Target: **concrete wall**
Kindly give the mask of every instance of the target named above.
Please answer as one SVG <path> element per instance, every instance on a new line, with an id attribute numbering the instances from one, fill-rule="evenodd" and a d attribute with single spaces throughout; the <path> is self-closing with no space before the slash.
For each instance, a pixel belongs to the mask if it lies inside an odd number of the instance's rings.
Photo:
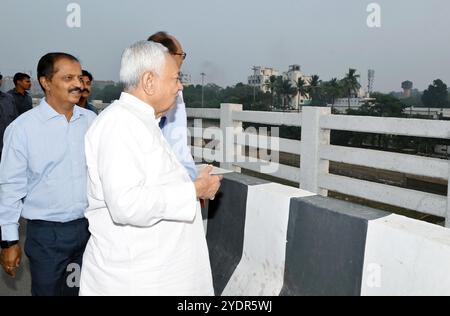
<path id="1" fill-rule="evenodd" d="M 204 213 L 207 224 L 207 238 L 211 261 L 215 291 L 217 295 L 355 295 L 450 295 L 450 275 L 446 272 L 450 264 L 450 230 L 442 227 L 365 207 L 312 194 L 306 191 L 268 182 L 236 173 L 226 174 L 220 192 Z M 15 280 L 11 279 L 2 272 L 0 283 L 0 296 L 11 295 L 29 295 L 31 283 L 27 259 L 24 255 L 24 261 Z M 21 230 L 21 240 L 24 241 L 24 224 Z"/>
<path id="2" fill-rule="evenodd" d="M 450 276 L 448 272 L 450 265 L 450 229 L 392 214 L 383 218 L 369 222 L 365 251 L 362 295 L 450 295 Z"/>
<path id="3" fill-rule="evenodd" d="M 323 197 L 302 190 L 266 182 L 238 174 L 227 174 L 224 180 L 219 198 L 209 205 L 207 240 L 209 247 L 216 295 L 354 295 L 450 295 L 450 278 L 444 269 L 450 265 L 450 230 L 437 226 L 350 203 Z"/>

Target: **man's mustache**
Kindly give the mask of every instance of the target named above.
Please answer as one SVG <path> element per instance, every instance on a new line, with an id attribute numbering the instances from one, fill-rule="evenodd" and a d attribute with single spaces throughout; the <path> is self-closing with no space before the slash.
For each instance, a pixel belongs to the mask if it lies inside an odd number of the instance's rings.
<path id="1" fill-rule="evenodd" d="M 84 93 L 85 92 L 90 93 L 90 90 L 88 89 L 82 89 L 81 92 Z"/>
<path id="2" fill-rule="evenodd" d="M 82 89 L 80 88 L 75 88 L 71 89 L 68 91 L 69 93 L 76 92 L 82 93 Z"/>

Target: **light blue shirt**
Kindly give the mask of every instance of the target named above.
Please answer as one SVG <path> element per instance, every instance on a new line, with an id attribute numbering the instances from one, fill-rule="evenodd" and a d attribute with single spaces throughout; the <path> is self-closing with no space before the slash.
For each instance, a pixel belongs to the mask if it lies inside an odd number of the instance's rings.
<path id="1" fill-rule="evenodd" d="M 32 110 L 26 112 L 18 118 L 7 128 L 4 138 L 4 144 L 0 167 L 0 223 L 3 240 L 18 240 L 18 221 L 20 216 L 32 220 L 36 219 L 57 222 L 66 222 L 82 218 L 88 205 L 86 189 L 87 181 L 87 170 L 84 145 L 84 136 L 96 116 L 92 111 L 74 106 L 72 119 L 68 122 L 65 116 L 57 113 L 43 98 L 40 104 Z"/>
<path id="2" fill-rule="evenodd" d="M 185 104 L 183 98 L 182 92 L 180 91 L 177 98 L 176 105 L 164 115 L 165 119 L 164 124 L 162 124 L 162 132 L 165 138 L 170 145 L 176 156 L 188 172 L 190 177 L 194 181 L 197 177 L 197 170 L 187 142 L 187 117 Z"/>

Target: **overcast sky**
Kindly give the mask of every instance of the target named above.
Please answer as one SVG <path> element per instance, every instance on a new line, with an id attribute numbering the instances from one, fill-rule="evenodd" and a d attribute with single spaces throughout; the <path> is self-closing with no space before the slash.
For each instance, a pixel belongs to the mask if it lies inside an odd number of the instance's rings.
<path id="1" fill-rule="evenodd" d="M 317 74 L 324 80 L 345 75 L 349 67 L 356 68 L 361 75 L 361 84 L 367 86 L 367 69 L 375 69 L 375 90 L 386 92 L 399 89 L 402 81 L 411 80 L 416 88 L 423 89 L 438 77 L 450 85 L 450 1 L 446 0 L 225 0 L 130 0 L 126 1 L 112 0 L 0 0 L 1 41 L 0 62 L 0 71 L 4 75 L 11 75 L 18 71 L 32 71 L 35 77 L 37 62 L 42 55 L 51 51 L 62 51 L 72 53 L 82 61 L 83 67 L 91 71 L 96 79 L 117 81 L 121 54 L 125 47 L 159 30 L 164 30 L 177 36 L 182 43 L 188 56 L 183 70 L 191 74 L 193 83 L 201 82 L 200 72 L 206 72 L 206 81 L 224 86 L 246 81 L 253 65 L 273 67 L 284 72 L 290 64 L 300 64 L 305 75 Z M 66 23 L 68 3 L 77 2 L 81 8 L 81 28 L 69 28 Z M 369 28 L 367 24 L 367 6 L 374 2 L 381 6 L 381 28 Z"/>

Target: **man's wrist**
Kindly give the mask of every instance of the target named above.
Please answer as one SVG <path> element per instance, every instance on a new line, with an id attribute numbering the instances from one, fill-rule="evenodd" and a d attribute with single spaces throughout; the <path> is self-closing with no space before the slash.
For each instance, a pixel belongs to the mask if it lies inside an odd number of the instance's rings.
<path id="1" fill-rule="evenodd" d="M 17 244 L 18 244 L 18 240 L 13 240 L 15 241 L 0 241 L 0 248 L 2 249 L 6 249 L 11 247 Z"/>

